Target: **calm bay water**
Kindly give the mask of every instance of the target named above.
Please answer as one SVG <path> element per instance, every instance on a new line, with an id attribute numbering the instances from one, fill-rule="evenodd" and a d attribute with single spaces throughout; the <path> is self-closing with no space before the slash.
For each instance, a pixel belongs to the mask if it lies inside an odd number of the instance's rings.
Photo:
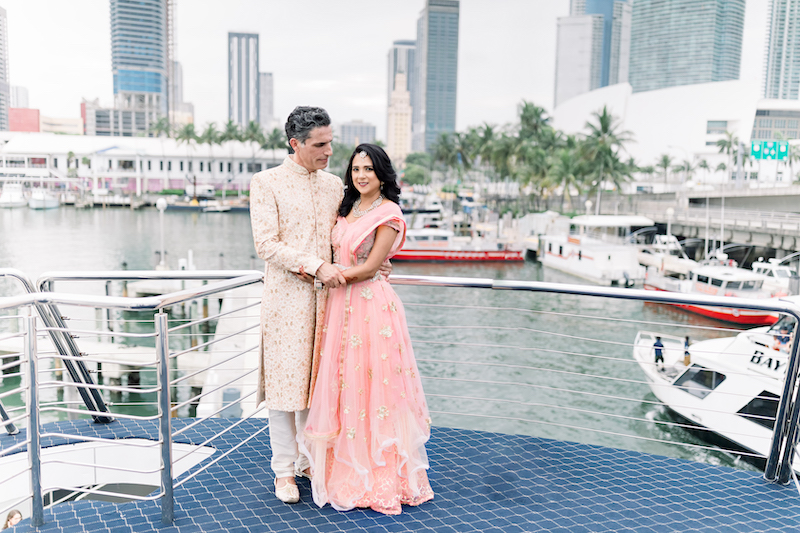
<path id="1" fill-rule="evenodd" d="M 438 378 L 424 380 L 435 424 L 531 435 L 618 447 L 715 463 L 748 467 L 724 452 L 689 449 L 646 439 L 702 444 L 695 434 L 651 422 L 672 420 L 656 402 L 631 356 L 631 344 L 640 328 L 676 335 L 689 334 L 696 340 L 733 333 L 700 329 L 686 330 L 686 326 L 716 326 L 720 324 L 660 305 L 617 300 L 507 291 L 397 286 L 396 290 L 405 304 L 416 356 L 423 375 Z M 159 212 L 152 210 L 62 208 L 46 211 L 23 209 L 0 210 L 0 268 L 18 268 L 35 280 L 43 272 L 71 270 L 118 270 L 125 262 L 130 270 L 153 269 L 160 244 Z M 254 253 L 248 213 L 197 213 L 168 210 L 164 215 L 167 263 L 173 267 L 192 250 L 197 269 L 260 269 L 263 263 L 251 259 Z M 583 283 L 577 279 L 542 267 L 539 263 L 528 261 L 522 264 L 464 264 L 396 263 L 395 274 L 406 274 Z M 0 280 L 0 296 L 20 291 L 13 282 Z M 7 379 L 3 388 L 15 387 L 18 380 Z M 587 376 L 611 376 L 617 380 L 599 380 Z M 597 416 L 594 411 L 614 413 L 615 417 Z M 477 413 L 489 416 L 469 417 L 454 413 Z"/>

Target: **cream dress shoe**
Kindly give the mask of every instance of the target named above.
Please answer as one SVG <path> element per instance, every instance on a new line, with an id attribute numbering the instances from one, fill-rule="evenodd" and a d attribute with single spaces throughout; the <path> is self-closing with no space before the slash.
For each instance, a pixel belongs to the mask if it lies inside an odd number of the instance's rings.
<path id="1" fill-rule="evenodd" d="M 281 501 L 285 503 L 296 503 L 300 500 L 299 490 L 296 484 L 292 484 L 287 481 L 279 488 L 276 479 L 275 484 L 275 496 Z"/>

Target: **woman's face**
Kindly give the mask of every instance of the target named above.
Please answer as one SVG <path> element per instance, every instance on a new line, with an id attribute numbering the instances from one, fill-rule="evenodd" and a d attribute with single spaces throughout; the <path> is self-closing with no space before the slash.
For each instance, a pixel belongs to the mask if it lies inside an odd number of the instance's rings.
<path id="1" fill-rule="evenodd" d="M 352 171 L 351 176 L 355 188 L 363 197 L 370 198 L 379 194 L 381 183 L 375 172 L 371 158 L 364 152 L 359 152 L 354 157 L 352 163 Z"/>
<path id="2" fill-rule="evenodd" d="M 20 522 L 22 517 L 21 518 L 21 514 L 14 514 L 9 520 L 9 526 L 14 526 Z"/>

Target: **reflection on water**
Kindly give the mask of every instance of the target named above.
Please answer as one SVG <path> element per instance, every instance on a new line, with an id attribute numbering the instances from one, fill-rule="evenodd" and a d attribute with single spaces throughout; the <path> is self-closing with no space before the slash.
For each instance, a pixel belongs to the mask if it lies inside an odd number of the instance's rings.
<path id="1" fill-rule="evenodd" d="M 635 420 L 672 421 L 651 393 L 631 355 L 631 345 L 639 328 L 680 335 L 686 334 L 686 325 L 720 327 L 719 323 L 662 305 L 578 296 L 472 289 L 396 286 L 397 291 L 405 304 L 421 374 L 445 379 L 424 381 L 435 424 L 531 435 L 639 450 L 732 466 L 737 460 L 726 453 L 679 447 L 622 435 L 630 434 L 657 440 L 703 443 L 684 429 Z M 124 262 L 128 269 L 152 269 L 159 246 L 159 215 L 154 209 L 139 211 L 120 209 L 79 210 L 63 208 L 46 211 L 18 209 L 0 211 L 0 267 L 18 268 L 34 278 L 49 270 L 118 270 Z M 165 212 L 167 261 L 173 268 L 191 249 L 198 269 L 238 269 L 261 268 L 261 262 L 254 261 L 249 216 L 244 213 Z M 578 283 L 584 282 L 527 260 L 523 263 L 496 264 L 395 263 L 395 274 L 447 276 Z M 155 407 L 138 408 L 134 403 L 155 401 L 155 395 L 119 394 L 108 401 L 141 414 L 154 414 Z M 694 341 L 733 334 L 729 332 L 698 329 L 690 331 Z M 102 294 L 102 286 L 63 284 L 58 288 Z M 20 291 L 14 283 L 0 280 L 0 294 L 7 295 Z M 142 386 L 154 386 L 154 372 L 139 374 Z M 453 414 L 467 412 L 486 413 L 491 417 L 477 418 Z M 18 385 L 18 377 L 3 382 L 3 391 Z M 614 412 L 615 417 L 598 417 L 594 412 Z M 614 380 L 592 379 L 594 375 L 612 375 Z M 457 364 L 463 361 L 507 366 Z M 22 399 L 3 399 L 7 406 Z M 61 398 L 54 388 L 51 399 Z M 555 404 L 569 409 L 552 409 Z"/>

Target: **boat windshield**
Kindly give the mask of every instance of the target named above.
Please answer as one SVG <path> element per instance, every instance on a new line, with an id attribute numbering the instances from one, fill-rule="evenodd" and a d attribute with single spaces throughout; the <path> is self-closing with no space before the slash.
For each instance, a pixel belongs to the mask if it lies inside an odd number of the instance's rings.
<path id="1" fill-rule="evenodd" d="M 762 280 L 749 280 L 741 282 L 741 288 L 745 290 L 759 290 L 762 286 Z"/>
<path id="2" fill-rule="evenodd" d="M 793 276 L 796 276 L 797 274 L 794 270 L 788 269 L 779 269 L 781 270 L 776 270 L 775 273 L 776 277 L 783 278 L 789 278 Z"/>
<path id="3" fill-rule="evenodd" d="M 767 333 L 772 334 L 778 334 L 781 330 L 786 329 L 788 333 L 792 333 L 794 329 L 795 325 L 795 319 L 792 317 L 784 315 L 774 324 L 770 327 Z"/>

